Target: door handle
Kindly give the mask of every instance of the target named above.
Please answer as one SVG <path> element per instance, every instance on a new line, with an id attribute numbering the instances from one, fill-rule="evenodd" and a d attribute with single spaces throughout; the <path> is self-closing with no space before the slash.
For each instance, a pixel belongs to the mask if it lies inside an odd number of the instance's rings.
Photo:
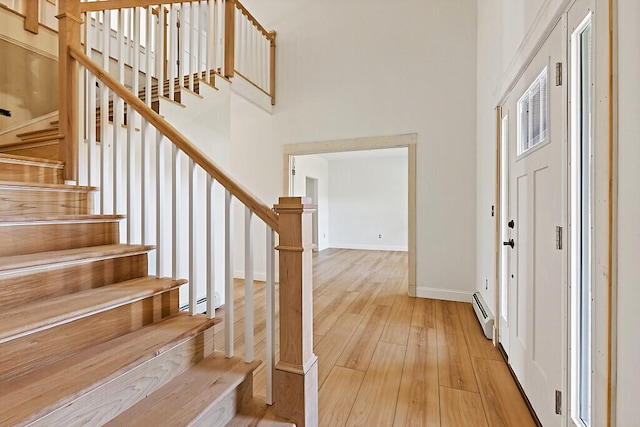
<path id="1" fill-rule="evenodd" d="M 509 246 L 513 249 L 515 244 L 513 239 L 511 239 L 507 242 L 503 242 L 503 245 L 505 246 Z"/>

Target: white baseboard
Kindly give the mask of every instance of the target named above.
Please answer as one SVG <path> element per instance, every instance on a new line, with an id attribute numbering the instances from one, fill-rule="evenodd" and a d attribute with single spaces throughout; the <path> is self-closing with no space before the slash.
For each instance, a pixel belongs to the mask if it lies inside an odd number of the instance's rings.
<path id="1" fill-rule="evenodd" d="M 433 288 L 426 288 L 416 287 L 416 297 L 434 299 L 446 300 L 451 301 L 466 302 L 470 303 L 472 300 L 472 296 L 473 292 L 466 292 L 453 290 Z"/>
<path id="2" fill-rule="evenodd" d="M 399 246 L 377 245 L 363 245 L 355 244 L 357 245 L 343 244 L 332 244 L 328 247 L 336 249 L 345 249 L 366 250 L 389 251 L 395 251 L 408 252 L 408 246 Z"/>

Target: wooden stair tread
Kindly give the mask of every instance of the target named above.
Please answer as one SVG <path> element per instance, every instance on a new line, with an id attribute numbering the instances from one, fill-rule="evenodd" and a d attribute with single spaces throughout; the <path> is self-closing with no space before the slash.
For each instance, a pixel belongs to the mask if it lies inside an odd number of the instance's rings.
<path id="1" fill-rule="evenodd" d="M 51 365 L 5 382 L 1 384 L 3 393 L 0 397 L 0 425 L 27 424 L 52 411 L 69 403 L 92 390 L 118 377 L 131 369 L 164 353 L 190 338 L 218 323 L 219 319 L 208 319 L 203 315 L 191 316 L 186 313 L 180 313 L 170 318 L 98 345 L 83 350 Z"/>
<path id="2" fill-rule="evenodd" d="M 187 280 L 177 280 L 149 276 L 135 279 L 56 297 L 30 303 L 28 307 L 20 306 L 0 312 L 0 343 L 22 336 L 28 333 L 46 329 L 75 320 L 82 317 L 101 312 L 172 289 L 184 284 Z"/>
<path id="3" fill-rule="evenodd" d="M 120 214 L 101 215 L 95 214 L 88 214 L 84 215 L 80 214 L 76 215 L 51 215 L 45 214 L 43 215 L 0 215 L 0 226 L 8 224 L 13 225 L 17 223 L 48 223 L 71 222 L 110 222 L 126 218 L 126 215 Z"/>
<path id="4" fill-rule="evenodd" d="M 260 397 L 253 397 L 243 408 L 230 422 L 226 424 L 226 427 L 295 427 L 295 424 L 289 421 L 283 420 L 276 417 L 272 406 L 267 405 L 264 399 Z"/>
<path id="5" fill-rule="evenodd" d="M 4 271 L 29 268 L 33 267 L 53 265 L 78 261 L 85 261 L 99 259 L 106 257 L 122 256 L 127 255 L 146 252 L 154 249 L 154 246 L 146 245 L 136 245 L 117 244 L 109 245 L 95 246 L 37 253 L 4 257 L 0 257 L 0 272 Z"/>
<path id="6" fill-rule="evenodd" d="M 0 188 L 13 189 L 36 190 L 62 191 L 75 192 L 94 192 L 98 190 L 98 187 L 86 186 L 80 186 L 64 184 L 44 183 L 15 182 L 15 181 L 0 181 Z"/>
<path id="7" fill-rule="evenodd" d="M 216 405 L 220 399 L 228 393 L 232 393 L 239 384 L 259 366 L 261 362 L 245 363 L 242 358 L 236 357 L 228 359 L 219 351 L 202 360 L 141 401 L 106 424 L 108 426 L 140 426 L 159 425 L 182 426 L 190 425 L 206 410 Z M 215 420 L 210 420 L 210 424 L 215 424 Z"/>
<path id="8" fill-rule="evenodd" d="M 44 167 L 49 167 L 61 169 L 64 167 L 64 163 L 59 160 L 53 160 L 34 157 L 8 154 L 4 153 L 0 153 L 0 163 L 7 161 L 13 162 L 30 163 L 34 163 Z"/>
<path id="9" fill-rule="evenodd" d="M 49 128 L 36 130 L 25 132 L 20 133 L 15 135 L 19 138 L 26 139 L 27 139 L 34 136 L 35 135 L 41 136 L 55 134 L 59 133 L 59 128 L 57 127 L 51 127 Z"/>

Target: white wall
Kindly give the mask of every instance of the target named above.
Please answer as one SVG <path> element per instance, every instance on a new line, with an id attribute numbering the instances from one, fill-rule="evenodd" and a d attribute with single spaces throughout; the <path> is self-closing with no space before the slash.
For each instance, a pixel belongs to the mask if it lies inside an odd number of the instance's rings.
<path id="1" fill-rule="evenodd" d="M 408 247 L 407 237 L 408 229 L 408 169 L 406 156 L 396 156 L 394 157 L 380 157 L 333 159 L 329 160 L 329 194 L 331 202 L 329 213 L 330 246 L 335 248 L 406 251 Z"/>
<path id="2" fill-rule="evenodd" d="M 306 196 L 306 177 L 314 178 L 318 180 L 318 244 L 318 250 L 320 251 L 329 247 L 330 236 L 329 231 L 330 198 L 329 195 L 329 162 L 321 156 L 317 155 L 304 155 L 295 157 L 296 173 L 293 182 L 293 196 Z"/>
<path id="3" fill-rule="evenodd" d="M 266 27 L 277 31 L 277 103 L 271 116 L 239 98 L 232 100 L 232 173 L 271 205 L 283 192 L 283 144 L 397 134 L 417 133 L 417 294 L 425 296 L 436 290 L 444 290 L 442 296 L 467 300 L 475 288 L 475 196 L 476 160 L 475 156 L 476 66 L 476 0 L 401 0 L 393 2 L 378 0 L 351 2 L 302 0 L 295 2 L 284 0 L 263 1 L 247 0 L 244 4 Z"/>
<path id="4" fill-rule="evenodd" d="M 618 0 L 618 8 L 619 31 L 618 38 L 619 48 L 618 65 L 619 69 L 618 92 L 619 99 L 618 146 L 618 243 L 617 248 L 618 260 L 617 283 L 618 288 L 617 307 L 617 425 L 622 426 L 630 425 L 640 419 L 640 409 L 637 398 L 640 371 L 637 364 L 640 359 L 640 336 L 637 329 L 640 323 L 640 262 L 640 160 L 640 146 L 637 141 L 640 130 L 640 122 L 637 115 L 640 110 L 640 84 L 638 80 L 640 73 L 640 53 L 636 45 L 640 39 L 640 3 L 636 0 Z"/>

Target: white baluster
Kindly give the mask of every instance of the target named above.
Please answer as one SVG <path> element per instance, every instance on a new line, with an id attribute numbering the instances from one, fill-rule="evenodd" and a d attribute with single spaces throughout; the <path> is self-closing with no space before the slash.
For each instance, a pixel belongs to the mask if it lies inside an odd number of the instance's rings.
<path id="1" fill-rule="evenodd" d="M 106 149 L 107 132 L 109 113 L 109 90 L 107 86 L 98 82 L 100 88 L 101 110 L 101 114 L 100 121 L 101 125 L 100 134 L 100 198 L 100 213 L 105 214 L 105 199 L 106 187 L 105 189 Z M 103 23 L 102 27 L 103 33 L 102 67 L 109 72 L 110 58 L 110 29 L 111 15 L 110 11 L 102 12 L 103 16 Z"/>
<path id="2" fill-rule="evenodd" d="M 118 177 L 120 174 L 118 173 L 119 163 L 120 134 L 124 119 L 124 102 L 122 98 L 118 97 L 114 97 L 114 113 L 112 143 L 112 168 L 113 172 L 112 181 L 113 213 L 117 215 L 118 209 Z M 126 16 L 124 10 L 120 9 L 118 12 L 118 26 L 117 35 L 116 58 L 118 62 L 118 80 L 123 85 L 125 76 L 125 62 L 124 58 L 125 40 L 125 20 Z"/>
<path id="3" fill-rule="evenodd" d="M 195 227 L 196 207 L 196 200 L 197 196 L 196 191 L 196 162 L 191 158 L 189 158 L 189 243 L 189 311 L 192 316 L 197 314 L 197 293 L 195 273 L 195 258 L 197 251 Z"/>
<path id="4" fill-rule="evenodd" d="M 180 188 L 179 184 L 180 170 L 179 166 L 180 158 L 180 151 L 176 146 L 172 144 L 172 238 L 172 272 L 171 276 L 173 279 L 177 279 L 178 271 L 178 255 L 179 251 L 178 244 L 178 226 L 179 224 L 178 217 L 180 210 L 178 206 L 180 202 Z"/>
<path id="5" fill-rule="evenodd" d="M 215 36 L 216 32 L 215 19 L 215 0 L 209 0 L 207 3 L 207 36 L 205 49 L 206 51 L 206 81 L 213 85 L 214 83 L 213 77 L 210 72 L 215 69 L 214 62 L 215 64 Z"/>
<path id="6" fill-rule="evenodd" d="M 163 263 L 164 249 L 162 244 L 163 240 L 164 232 L 163 222 L 165 215 L 165 195 L 164 174 L 164 159 L 165 157 L 163 139 L 164 140 L 162 133 L 156 129 L 156 217 L 156 276 L 161 277 L 163 273 L 164 261 Z"/>
<path id="7" fill-rule="evenodd" d="M 245 362 L 249 363 L 253 361 L 254 357 L 254 293 L 253 248 L 253 225 L 252 221 L 253 215 L 252 211 L 247 207 L 245 207 L 245 287 Z"/>
<path id="8" fill-rule="evenodd" d="M 232 210 L 233 197 L 229 191 L 225 189 L 225 308 L 224 312 L 225 334 L 225 355 L 228 359 L 234 355 L 234 294 L 233 271 L 233 258 L 232 254 L 233 248 L 232 242 L 233 224 L 233 208 Z"/>
<path id="9" fill-rule="evenodd" d="M 207 192 L 206 201 L 207 209 L 206 213 L 207 241 L 206 249 L 207 289 L 207 316 L 211 319 L 215 317 L 215 200 L 214 188 L 215 180 L 209 175 L 207 175 Z"/>
<path id="10" fill-rule="evenodd" d="M 159 5 L 158 10 L 159 10 L 158 21 L 158 29 L 156 38 L 157 44 L 156 52 L 157 72 L 156 74 L 158 82 L 158 97 L 161 97 L 165 95 L 164 87 L 165 75 L 165 66 L 164 62 L 165 54 L 165 46 L 164 42 L 167 37 L 165 19 L 165 9 L 164 5 Z"/>
<path id="11" fill-rule="evenodd" d="M 154 22 L 152 7 L 148 6 L 146 9 L 146 34 L 145 57 L 146 61 L 145 80 L 145 102 L 150 108 L 152 104 L 152 77 L 153 61 L 152 48 L 153 44 L 152 33 L 153 20 Z"/>
<path id="12" fill-rule="evenodd" d="M 202 3 L 200 0 L 197 4 L 197 18 L 198 23 L 196 35 L 197 39 L 196 71 L 198 72 L 197 78 L 206 81 L 206 76 L 203 76 L 203 72 L 204 70 L 202 64 L 204 56 L 202 53 L 203 44 L 202 41 L 202 37 L 204 33 L 203 22 L 204 24 L 204 14 L 206 9 L 202 7 Z"/>
<path id="13" fill-rule="evenodd" d="M 170 19 L 169 34 L 170 37 L 168 45 L 169 52 L 168 59 L 168 65 L 167 69 L 169 92 L 169 97 L 171 100 L 175 100 L 175 83 L 177 54 L 178 37 L 179 30 L 177 18 L 178 12 L 178 8 L 174 5 L 170 10 L 169 21 Z"/>
<path id="14" fill-rule="evenodd" d="M 197 44 L 195 43 L 196 21 L 195 13 L 196 9 L 196 3 L 194 2 L 189 3 L 190 15 L 190 20 L 188 29 L 189 31 L 189 36 L 188 77 L 189 75 L 188 83 L 190 91 L 195 91 L 194 78 L 194 74 L 196 73 L 197 69 L 195 61 L 197 60 L 197 50 L 196 48 Z"/>

